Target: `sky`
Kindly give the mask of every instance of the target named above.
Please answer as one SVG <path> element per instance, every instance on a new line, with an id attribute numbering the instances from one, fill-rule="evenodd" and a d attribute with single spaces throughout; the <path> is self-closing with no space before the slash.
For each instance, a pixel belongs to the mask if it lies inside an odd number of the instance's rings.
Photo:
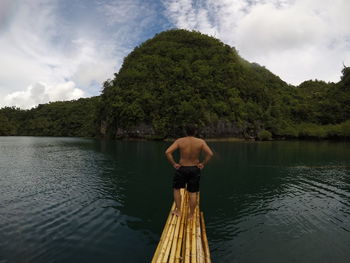
<path id="1" fill-rule="evenodd" d="M 0 0 L 0 107 L 13 106 L 28 109 L 42 103 L 61 100 L 69 100 L 100 95 L 104 81 L 111 78 L 120 69 L 124 57 L 140 44 L 158 33 L 168 29 L 179 28 L 199 31 L 219 39 L 225 43 L 236 48 L 241 56 L 251 62 L 255 62 L 265 67 L 288 83 L 298 85 L 305 80 L 316 79 L 328 82 L 339 82 L 343 65 L 350 66 L 350 4 L 350 0 Z"/>

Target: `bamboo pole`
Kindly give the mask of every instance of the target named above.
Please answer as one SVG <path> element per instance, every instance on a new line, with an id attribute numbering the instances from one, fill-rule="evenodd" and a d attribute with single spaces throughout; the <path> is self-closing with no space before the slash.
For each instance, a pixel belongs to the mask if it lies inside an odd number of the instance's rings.
<path id="1" fill-rule="evenodd" d="M 201 262 L 200 253 L 201 242 L 200 235 L 200 229 L 198 219 L 199 219 L 198 217 L 199 213 L 196 213 L 196 251 L 197 251 L 196 255 L 196 259 L 197 263 L 200 263 Z"/>
<path id="2" fill-rule="evenodd" d="M 182 210 L 180 227 L 179 234 L 176 247 L 175 259 L 175 263 L 180 263 L 181 255 L 180 257 L 184 236 L 185 238 L 184 231 L 185 221 L 187 217 L 186 209 L 187 207 L 187 196 L 186 191 L 183 195 L 183 206 Z"/>
<path id="3" fill-rule="evenodd" d="M 151 262 L 154 263 L 155 263 L 158 258 L 161 248 L 164 242 L 164 239 L 166 235 L 169 228 L 169 224 L 171 220 L 172 216 L 172 215 L 171 211 L 175 208 L 175 203 L 173 203 L 171 207 L 171 210 L 166 221 L 160 240 L 156 249 L 155 253 Z"/>
<path id="4" fill-rule="evenodd" d="M 164 239 L 160 248 L 158 256 L 156 260 L 156 263 L 161 263 L 163 258 L 165 254 L 166 247 L 168 242 L 169 235 L 171 231 L 171 227 L 170 229 L 171 224 L 174 219 L 173 215 L 170 222 L 169 223 L 169 227 L 168 225 L 167 231 L 165 235 Z"/>
<path id="5" fill-rule="evenodd" d="M 157 260 L 159 261 L 157 262 L 167 263 L 169 258 L 171 246 L 172 246 L 172 242 L 174 238 L 174 235 L 176 226 L 180 219 L 175 215 L 173 215 L 173 221 L 171 221 L 171 226 L 170 224 L 169 229 L 167 241 L 164 245 L 163 249 L 164 253 L 162 257 L 162 261 Z M 180 195 L 184 193 L 184 189 L 181 189 L 180 191 Z M 181 203 L 180 205 L 180 210 L 181 208 Z M 172 213 L 172 212 L 173 211 L 169 212 Z"/>
<path id="6" fill-rule="evenodd" d="M 186 232 L 187 226 L 187 217 L 186 215 L 186 220 L 184 226 L 184 235 L 182 244 L 181 253 L 181 262 L 185 262 L 185 258 L 186 258 L 185 254 L 186 250 L 187 236 L 187 230 Z"/>
<path id="7" fill-rule="evenodd" d="M 201 221 L 202 231 L 203 245 L 205 254 L 206 262 L 207 263 L 211 263 L 210 252 L 207 238 L 205 225 L 203 212 L 201 212 Z"/>
<path id="8" fill-rule="evenodd" d="M 181 213 L 180 217 L 177 218 L 176 227 L 175 225 L 175 230 L 171 246 L 171 250 L 169 260 L 170 263 L 173 263 L 175 260 L 175 255 L 176 253 L 179 236 L 181 221 L 183 221 L 183 212 L 185 200 L 184 199 L 184 194 L 181 194 L 181 205 L 180 207 Z"/>
<path id="9" fill-rule="evenodd" d="M 187 235 L 187 226 L 188 204 L 188 195 L 187 191 L 185 191 L 186 197 L 186 201 L 185 205 L 186 205 L 184 209 L 185 216 L 184 221 L 183 238 L 182 246 L 181 251 L 181 258 L 182 258 L 181 262 L 184 262 L 185 260 L 186 242 L 187 238 L 186 233 Z"/>
<path id="10" fill-rule="evenodd" d="M 170 249 L 168 249 L 170 243 L 171 245 L 171 240 L 174 233 L 175 226 L 177 217 L 174 215 L 172 215 L 172 219 L 170 222 L 169 228 L 162 247 L 160 253 L 159 258 L 158 256 L 157 263 L 159 263 L 164 262 L 164 258 L 168 259 Z"/>
<path id="11" fill-rule="evenodd" d="M 197 249 L 196 242 L 196 212 L 198 209 L 198 207 L 196 207 L 194 211 L 194 213 L 191 220 L 192 229 L 191 234 L 191 263 L 196 263 L 196 247 Z"/>
<path id="12" fill-rule="evenodd" d="M 198 211 L 197 215 L 196 213 L 196 218 L 197 236 L 197 262 L 200 263 L 205 263 L 205 257 L 203 251 L 203 247 L 201 231 L 200 218 L 200 211 Z"/>
<path id="13" fill-rule="evenodd" d="M 173 220 L 170 227 L 172 227 L 171 228 L 168 234 L 167 242 L 165 247 L 164 254 L 161 261 L 159 262 L 166 263 L 167 263 L 169 258 L 171 246 L 172 245 L 172 241 L 174 237 L 175 229 L 177 222 L 179 218 L 177 216 L 173 215 Z"/>
<path id="14" fill-rule="evenodd" d="M 180 224 L 181 218 L 182 217 L 177 217 L 176 222 L 174 234 L 170 243 L 169 246 L 170 255 L 169 256 L 169 261 L 164 261 L 163 259 L 163 262 L 168 262 L 173 263 L 175 259 L 175 255 L 177 242 L 179 231 Z"/>
<path id="15" fill-rule="evenodd" d="M 190 236 L 191 230 L 191 224 L 187 217 L 186 228 L 186 239 L 185 256 L 185 263 L 190 263 L 190 250 L 191 240 Z M 186 211 L 188 215 L 189 206 L 188 205 L 188 207 Z"/>

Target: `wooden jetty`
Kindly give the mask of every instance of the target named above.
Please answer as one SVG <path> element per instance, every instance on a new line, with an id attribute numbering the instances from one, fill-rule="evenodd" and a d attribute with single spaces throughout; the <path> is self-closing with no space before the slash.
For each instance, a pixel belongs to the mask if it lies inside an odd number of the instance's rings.
<path id="1" fill-rule="evenodd" d="M 175 203 L 173 203 L 159 242 L 153 257 L 152 263 L 196 263 L 211 263 L 210 254 L 206 232 L 203 214 L 199 209 L 199 205 L 196 207 L 194 217 L 190 220 L 186 219 L 189 213 L 189 200 L 187 191 L 181 190 L 181 215 L 179 218 L 171 213 L 175 208 Z M 197 198 L 199 204 L 199 195 L 198 193 Z"/>

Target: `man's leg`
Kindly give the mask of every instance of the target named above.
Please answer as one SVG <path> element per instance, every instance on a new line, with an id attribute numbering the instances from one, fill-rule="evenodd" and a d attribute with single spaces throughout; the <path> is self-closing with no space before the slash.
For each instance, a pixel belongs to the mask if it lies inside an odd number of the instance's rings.
<path id="1" fill-rule="evenodd" d="M 198 193 L 194 192 L 195 193 L 189 192 L 189 199 L 190 209 L 190 213 L 188 217 L 188 219 L 192 219 L 194 214 L 195 209 L 197 205 L 197 194 Z"/>
<path id="2" fill-rule="evenodd" d="M 197 202 L 197 198 L 199 191 L 200 173 L 201 175 L 200 170 L 198 167 L 194 166 L 195 167 L 191 168 L 191 175 L 189 178 L 187 189 L 189 193 L 189 200 L 190 212 L 188 216 L 188 219 L 192 219 L 195 209 L 198 204 Z"/>
<path id="3" fill-rule="evenodd" d="M 176 207 L 174 211 L 173 212 L 176 216 L 180 216 L 181 214 L 181 198 L 180 189 L 177 189 L 175 187 L 173 192 L 174 194 L 174 199 Z"/>

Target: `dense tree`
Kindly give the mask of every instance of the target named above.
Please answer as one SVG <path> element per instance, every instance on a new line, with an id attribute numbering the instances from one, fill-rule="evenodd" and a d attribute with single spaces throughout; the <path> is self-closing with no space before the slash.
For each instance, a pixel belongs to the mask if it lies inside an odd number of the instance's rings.
<path id="1" fill-rule="evenodd" d="M 100 97 L 94 97 L 90 98 L 83 98 L 72 101 L 67 101 L 51 102 L 47 104 L 40 104 L 35 108 L 28 110 L 23 110 L 13 107 L 7 107 L 0 109 L 0 135 L 18 135 L 53 136 L 72 136 L 93 137 L 97 135 L 97 122 L 98 106 Z"/>
<path id="2" fill-rule="evenodd" d="M 11 122 L 5 114 L 1 113 L 0 114 L 0 136 L 8 135 L 12 135 L 16 134 L 16 128 L 13 122 Z"/>

